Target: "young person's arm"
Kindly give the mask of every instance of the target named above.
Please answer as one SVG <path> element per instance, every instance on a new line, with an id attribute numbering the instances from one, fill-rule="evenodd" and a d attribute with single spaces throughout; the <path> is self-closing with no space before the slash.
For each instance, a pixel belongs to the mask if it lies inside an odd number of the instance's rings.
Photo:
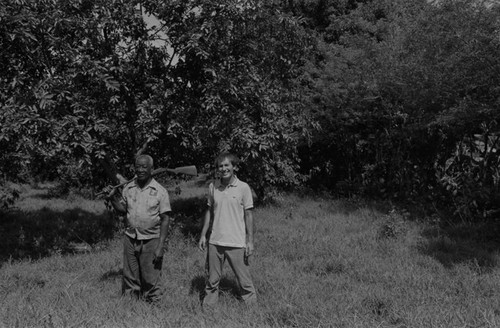
<path id="1" fill-rule="evenodd" d="M 244 211 L 244 215 L 246 234 L 246 243 L 245 256 L 248 257 L 252 255 L 254 250 L 254 237 L 253 239 L 254 231 L 254 225 L 253 214 L 251 209 L 245 209 Z"/>
<path id="2" fill-rule="evenodd" d="M 206 237 L 210 223 L 210 216 L 211 216 L 210 212 L 210 207 L 206 210 L 205 214 L 203 227 L 201 233 L 200 239 L 198 245 L 198 246 L 200 250 L 205 250 L 207 242 Z"/>

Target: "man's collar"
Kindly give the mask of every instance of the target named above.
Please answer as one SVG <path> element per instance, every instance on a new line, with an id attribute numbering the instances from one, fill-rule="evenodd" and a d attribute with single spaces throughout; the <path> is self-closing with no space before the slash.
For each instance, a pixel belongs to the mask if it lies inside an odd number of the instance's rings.
<path id="1" fill-rule="evenodd" d="M 226 186 L 230 186 L 234 187 L 238 185 L 239 181 L 239 180 L 235 174 L 234 176 L 234 180 Z M 220 178 L 218 179 L 217 179 L 215 183 L 215 187 L 217 188 L 221 186 L 222 186 L 222 182 Z"/>
<path id="2" fill-rule="evenodd" d="M 151 188 L 157 190 L 158 188 L 158 182 L 153 178 L 152 178 L 147 185 L 140 189 L 144 190 L 148 188 Z M 135 187 L 140 188 L 138 184 L 137 185 L 137 180 L 133 180 L 127 187 L 127 188 L 131 188 Z"/>

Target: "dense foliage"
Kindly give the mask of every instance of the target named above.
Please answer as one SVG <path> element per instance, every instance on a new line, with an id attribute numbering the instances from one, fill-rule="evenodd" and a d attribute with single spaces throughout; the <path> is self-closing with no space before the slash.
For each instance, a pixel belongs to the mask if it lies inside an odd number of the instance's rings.
<path id="1" fill-rule="evenodd" d="M 50 178 L 61 176 L 78 184 L 98 184 L 100 159 L 111 158 L 123 168 L 144 143 L 160 165 L 193 164 L 204 167 L 219 151 L 230 150 L 241 154 L 246 164 L 246 175 L 260 193 L 265 194 L 265 188 L 298 184 L 296 148 L 299 138 L 307 134 L 308 122 L 301 109 L 299 92 L 295 81 L 309 46 L 310 39 L 290 16 L 268 10 L 262 2 L 162 1 L 65 1 L 49 0 L 34 2 L 20 1 L 4 1 L 0 12 L 2 53 L 0 60 L 4 74 L 0 84 L 2 171 L 9 177 L 37 174 Z M 147 26 L 143 16 L 151 14 L 156 18 L 159 26 Z"/>
<path id="2" fill-rule="evenodd" d="M 463 218 L 494 216 L 499 193 L 498 186 L 498 155 L 496 151 L 499 96 L 500 42 L 498 35 L 500 13 L 497 7 L 469 1 L 412 2 L 389 0 L 358 3 L 357 7 L 345 15 L 345 7 L 338 10 L 334 1 L 327 11 L 332 12 L 322 29 L 322 56 L 308 72 L 313 83 L 310 107 L 321 123 L 322 131 L 316 134 L 312 146 L 305 149 L 308 168 L 313 174 L 313 182 L 322 184 L 341 193 L 363 192 L 378 197 L 425 201 L 434 204 L 431 208 L 448 208 Z"/>
<path id="3" fill-rule="evenodd" d="M 39 1 L 3 0 L 0 9 L 0 107 L 0 169 L 4 179 L 51 178 L 59 176 L 76 185 L 98 185 L 103 182 L 102 158 L 112 159 L 123 172 L 138 149 L 145 145 L 161 166 L 194 164 L 201 168 L 208 168 L 214 155 L 223 150 L 235 151 L 244 159 L 241 173 L 254 187 L 260 196 L 271 197 L 276 189 L 305 183 L 347 195 L 361 193 L 372 196 L 430 202 L 437 208 L 449 209 L 463 219 L 495 216 L 498 201 L 500 175 L 497 155 L 500 71 L 499 7 L 489 2 L 457 0 L 429 1 L 381 0 L 337 0 L 237 1 L 83 0 L 77 1 L 45 0 Z"/>

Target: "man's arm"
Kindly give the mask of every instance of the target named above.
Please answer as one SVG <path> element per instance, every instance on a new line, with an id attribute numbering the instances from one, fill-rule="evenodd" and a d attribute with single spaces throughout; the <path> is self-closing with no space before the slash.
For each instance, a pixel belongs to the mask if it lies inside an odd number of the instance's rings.
<path id="1" fill-rule="evenodd" d="M 253 239 L 254 231 L 254 225 L 253 214 L 251 209 L 245 209 L 244 211 L 244 215 L 246 234 L 246 243 L 245 256 L 248 257 L 252 255 L 254 250 L 254 237 Z"/>
<path id="2" fill-rule="evenodd" d="M 112 187 L 109 187 L 105 189 L 108 193 L 107 199 L 111 202 L 111 204 L 116 211 L 121 215 L 122 215 L 126 214 L 126 208 L 123 202 L 122 203 L 123 198 L 121 194 L 117 191 L 117 188 L 112 188 L 112 190 L 107 189 Z"/>
<path id="3" fill-rule="evenodd" d="M 203 227 L 201 233 L 200 239 L 198 245 L 198 246 L 200 250 L 205 250 L 207 241 L 206 239 L 206 235 L 209 227 L 211 214 L 210 213 L 210 207 L 206 210 L 205 214 Z"/>
<path id="4" fill-rule="evenodd" d="M 155 251 L 154 256 L 155 254 L 155 261 L 162 258 L 163 256 L 164 250 L 164 246 L 168 233 L 169 228 L 170 216 L 166 213 L 161 213 L 160 216 L 160 234 L 159 243 L 156 250 Z"/>

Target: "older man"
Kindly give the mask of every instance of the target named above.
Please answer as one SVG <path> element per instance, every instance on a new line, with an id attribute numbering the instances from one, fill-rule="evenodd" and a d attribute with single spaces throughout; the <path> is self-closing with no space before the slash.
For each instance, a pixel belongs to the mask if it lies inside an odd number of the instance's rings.
<path id="1" fill-rule="evenodd" d="M 126 216 L 126 227 L 124 239 L 122 293 L 133 295 L 151 302 L 158 301 L 162 294 L 161 275 L 164 247 L 168 231 L 169 221 L 168 214 L 171 210 L 168 193 L 152 176 L 153 160 L 149 155 L 139 155 L 135 161 L 135 168 L 136 178 L 125 186 L 121 195 L 115 189 L 109 190 L 108 198 L 116 211 Z"/>

